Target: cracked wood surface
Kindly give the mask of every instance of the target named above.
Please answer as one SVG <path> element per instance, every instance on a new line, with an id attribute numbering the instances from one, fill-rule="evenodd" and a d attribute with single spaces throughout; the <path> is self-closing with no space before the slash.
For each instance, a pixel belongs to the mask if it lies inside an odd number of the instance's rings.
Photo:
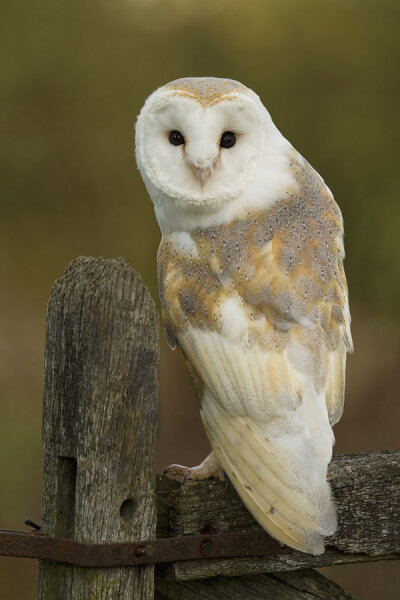
<path id="1" fill-rule="evenodd" d="M 273 575 L 250 575 L 239 577 L 217 577 L 203 580 L 177 581 L 160 578 L 156 578 L 156 593 L 155 600 L 262 600 L 270 600 L 352 600 L 352 597 L 335 583 L 314 570 L 302 570 L 289 573 L 277 573 Z"/>
<path id="2" fill-rule="evenodd" d="M 170 579 L 186 580 L 224 575 L 242 575 L 254 573 L 276 572 L 349 563 L 400 558 L 400 451 L 387 451 L 342 455 L 334 457 L 329 468 L 329 477 L 337 505 L 339 527 L 335 535 L 327 539 L 328 548 L 322 556 L 314 556 L 295 551 L 275 556 L 244 558 L 213 559 L 172 563 L 168 568 L 160 568 L 163 574 Z M 212 480 L 197 482 L 188 482 L 183 485 L 158 475 L 157 493 L 158 511 L 158 537 L 206 532 L 211 533 L 261 531 L 259 526 L 244 506 L 231 484 Z"/>

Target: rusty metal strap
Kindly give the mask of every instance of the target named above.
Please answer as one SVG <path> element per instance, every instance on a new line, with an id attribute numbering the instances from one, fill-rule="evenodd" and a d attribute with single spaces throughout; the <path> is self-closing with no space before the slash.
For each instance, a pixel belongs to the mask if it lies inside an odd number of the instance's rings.
<path id="1" fill-rule="evenodd" d="M 287 554 L 291 552 L 290 548 L 282 547 L 266 533 L 196 535 L 164 538 L 150 541 L 118 543 L 106 543 L 96 544 L 80 542 L 69 539 L 52 537 L 42 533 L 36 532 L 27 533 L 7 530 L 0 530 L 0 555 L 7 556 L 53 560 L 83 567 L 107 567 L 128 566 L 181 561 L 205 558 L 220 558 Z"/>

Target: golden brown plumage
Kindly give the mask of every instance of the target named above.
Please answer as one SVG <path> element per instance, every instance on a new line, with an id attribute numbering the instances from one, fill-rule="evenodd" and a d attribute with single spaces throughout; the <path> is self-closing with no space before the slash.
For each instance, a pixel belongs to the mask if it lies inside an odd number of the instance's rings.
<path id="1" fill-rule="evenodd" d="M 218 226 L 196 229 L 189 234 L 192 246 L 188 251 L 187 241 L 182 249 L 174 236 L 165 236 L 160 245 L 158 256 L 159 286 L 165 329 L 171 345 L 175 346 L 174 337 L 186 331 L 188 326 L 220 332 L 222 327 L 221 305 L 229 298 L 237 300 L 248 320 L 248 346 L 258 345 L 262 349 L 283 352 L 294 339 L 312 353 L 316 344 L 321 346 L 322 356 L 315 355 L 315 371 L 320 373 L 321 385 L 326 382 L 327 402 L 331 418 L 335 423 L 340 415 L 344 390 L 343 359 L 330 364 L 332 353 L 341 356 L 352 347 L 348 318 L 347 284 L 343 267 L 343 229 L 340 211 L 320 177 L 306 161 L 294 153 L 291 164 L 298 186 L 266 211 L 260 212 L 247 211 L 245 218 Z M 313 323 L 314 327 L 304 327 L 306 321 Z M 323 358 L 326 363 L 322 371 L 320 362 Z M 326 376 L 332 367 L 335 371 Z"/>

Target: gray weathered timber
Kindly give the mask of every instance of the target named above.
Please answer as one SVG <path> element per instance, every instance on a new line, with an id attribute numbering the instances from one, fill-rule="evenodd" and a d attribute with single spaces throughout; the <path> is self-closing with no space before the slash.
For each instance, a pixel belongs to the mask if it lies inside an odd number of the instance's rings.
<path id="1" fill-rule="evenodd" d="M 278 573 L 274 575 L 250 575 L 239 577 L 218 577 L 196 581 L 173 581 L 163 578 L 156 578 L 156 600 L 291 600 L 351 600 L 352 597 L 336 584 L 316 571 L 312 570 L 300 570 L 290 573 Z"/>
<path id="2" fill-rule="evenodd" d="M 322 556 L 314 556 L 295 551 L 273 556 L 246 558 L 229 558 L 179 562 L 172 564 L 162 572 L 170 579 L 186 580 L 224 575 L 243 575 L 253 573 L 288 571 L 297 569 L 376 560 L 400 558 L 400 450 L 343 455 L 334 457 L 329 469 L 329 477 L 337 505 L 339 527 L 336 535 L 327 539 L 327 550 Z M 212 480 L 181 484 L 159 476 L 157 485 L 158 521 L 158 537 L 202 533 L 261 531 L 259 526 L 244 506 L 231 484 Z"/>
<path id="3" fill-rule="evenodd" d="M 48 309 L 45 356 L 45 380 L 43 417 L 44 481 L 42 504 L 42 526 L 48 534 L 88 542 L 119 542 L 155 538 L 156 512 L 154 471 L 158 376 L 158 320 L 153 302 L 138 274 L 121 259 L 97 259 L 81 257 L 71 263 L 61 279 L 54 283 Z M 41 560 L 39 579 L 39 600 L 150 600 L 154 593 L 153 566 L 100 569 L 86 569 Z"/>

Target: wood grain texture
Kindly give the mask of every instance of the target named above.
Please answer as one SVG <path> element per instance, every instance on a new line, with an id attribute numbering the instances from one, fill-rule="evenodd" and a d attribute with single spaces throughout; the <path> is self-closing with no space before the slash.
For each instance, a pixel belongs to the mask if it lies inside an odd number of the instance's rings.
<path id="1" fill-rule="evenodd" d="M 246 558 L 213 559 L 194 561 L 177 562 L 159 570 L 168 578 L 182 580 L 228 575 L 288 571 L 297 569 L 375 560 L 400 558 L 400 451 L 388 451 L 343 455 L 334 457 L 329 469 L 329 478 L 336 501 L 339 525 L 337 533 L 327 540 L 328 548 L 322 556 L 315 556 L 293 551 L 275 556 Z M 197 482 L 188 482 L 183 485 L 160 476 L 157 483 L 158 520 L 158 536 L 184 535 L 205 532 L 228 532 L 261 531 L 259 526 L 244 506 L 231 484 L 212 480 Z"/>
<path id="2" fill-rule="evenodd" d="M 54 283 L 48 309 L 45 356 L 45 381 L 43 414 L 44 482 L 42 504 L 42 527 L 49 534 L 89 542 L 119 542 L 155 538 L 156 512 L 154 471 L 158 380 L 158 321 L 153 301 L 138 274 L 121 259 L 97 259 L 81 257 L 71 263 L 62 278 Z M 105 600 L 150 600 L 154 593 L 153 566 L 103 569 L 85 569 L 41 560 L 39 579 L 39 600 L 85 600 L 89 598 Z"/>
<path id="3" fill-rule="evenodd" d="M 165 579 L 157 578 L 155 600 L 266 600 L 331 600 L 351 600 L 351 596 L 332 581 L 313 570 L 302 570 L 289 573 L 281 573 L 273 575 L 250 575 L 239 577 L 218 577 L 197 581 L 173 581 Z"/>

